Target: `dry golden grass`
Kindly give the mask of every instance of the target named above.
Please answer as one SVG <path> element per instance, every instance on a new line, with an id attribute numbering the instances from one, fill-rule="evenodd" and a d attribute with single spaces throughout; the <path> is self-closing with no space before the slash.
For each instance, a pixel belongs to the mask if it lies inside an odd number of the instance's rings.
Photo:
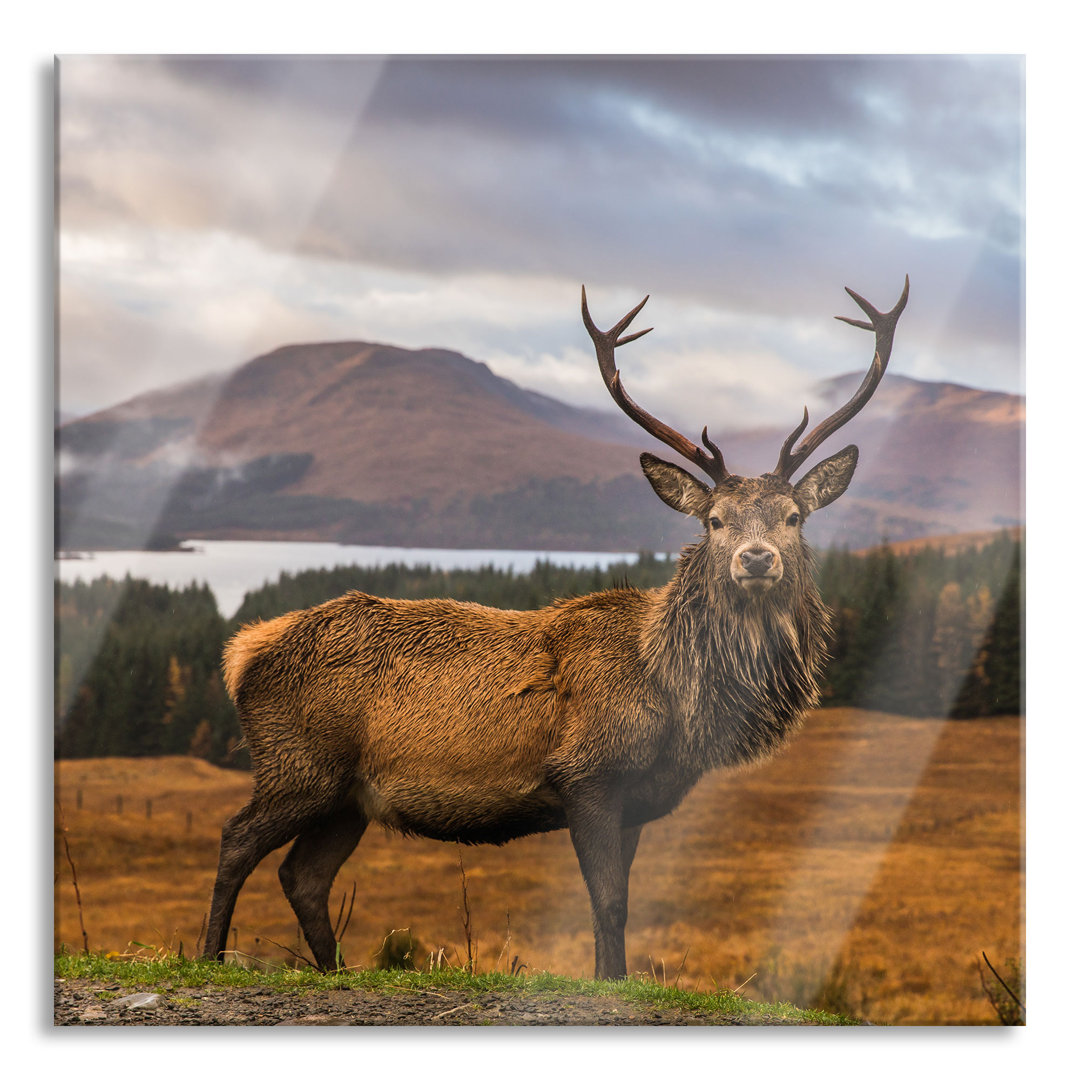
<path id="1" fill-rule="evenodd" d="M 1014 526 L 1003 529 L 985 530 L 947 535 L 936 535 L 901 541 L 893 541 L 883 545 L 876 545 L 862 550 L 861 555 L 885 546 L 898 556 L 906 556 L 931 547 L 939 550 L 946 555 L 953 555 L 972 548 L 980 550 L 996 540 L 1005 532 L 1014 543 L 1019 543 L 1024 540 L 1026 529 L 1022 526 Z"/>
<path id="2" fill-rule="evenodd" d="M 1015 718 L 945 723 L 845 709 L 817 711 L 785 753 L 753 772 L 707 776 L 675 814 L 646 827 L 631 878 L 628 965 L 686 989 L 740 986 L 748 997 L 842 1008 L 879 1023 L 996 1023 L 979 979 L 978 956 L 984 950 L 1000 971 L 1006 957 L 1023 958 L 1022 723 Z M 193 953 L 212 889 L 221 823 L 247 799 L 248 777 L 191 758 L 66 761 L 57 765 L 57 784 L 91 949 L 129 951 L 131 941 Z M 337 879 L 334 904 L 356 883 L 356 907 L 343 944 L 348 962 L 365 966 L 389 930 L 408 927 L 430 953 L 442 947 L 459 964 L 465 957 L 459 854 L 464 861 L 479 970 L 507 967 L 515 955 L 531 967 L 575 976 L 592 974 L 592 940 L 587 897 L 566 832 L 526 838 L 502 848 L 472 848 L 393 836 L 372 827 Z M 238 949 L 283 961 L 297 945 L 297 926 L 275 878 L 281 853 L 264 860 L 241 894 L 234 922 Z M 82 940 L 67 860 L 58 845 L 55 942 L 81 949 Z"/>

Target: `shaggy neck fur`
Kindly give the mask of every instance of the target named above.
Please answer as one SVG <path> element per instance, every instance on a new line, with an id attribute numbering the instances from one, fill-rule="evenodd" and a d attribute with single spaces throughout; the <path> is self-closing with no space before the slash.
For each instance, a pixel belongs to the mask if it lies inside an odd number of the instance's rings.
<path id="1" fill-rule="evenodd" d="M 818 680 L 824 661 L 828 614 L 810 577 L 810 552 L 804 541 L 800 565 L 785 564 L 784 578 L 764 596 L 747 596 L 727 573 L 719 574 L 704 541 L 684 550 L 673 580 L 659 592 L 656 613 L 642 633 L 643 655 L 651 677 L 662 687 L 678 720 L 685 726 L 686 751 L 705 767 L 739 765 L 767 756 L 799 725 L 803 713 L 818 700 Z"/>

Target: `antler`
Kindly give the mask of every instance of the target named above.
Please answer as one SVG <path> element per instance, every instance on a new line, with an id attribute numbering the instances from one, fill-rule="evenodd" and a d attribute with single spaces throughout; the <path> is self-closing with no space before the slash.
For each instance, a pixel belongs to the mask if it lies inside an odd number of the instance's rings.
<path id="1" fill-rule="evenodd" d="M 802 421 L 784 442 L 774 474 L 787 481 L 823 441 L 853 418 L 871 398 L 885 371 L 891 352 L 896 324 L 908 301 L 909 281 L 905 275 L 905 284 L 901 297 L 893 309 L 886 313 L 879 312 L 862 297 L 849 288 L 845 290 L 855 301 L 868 317 L 869 322 L 841 316 L 835 318 L 857 327 L 874 331 L 876 337 L 874 358 L 866 375 L 854 396 L 844 405 L 816 427 L 792 453 L 792 446 L 808 425 L 808 412 L 805 406 Z"/>
<path id="2" fill-rule="evenodd" d="M 706 427 L 702 433 L 702 442 L 708 450 L 708 454 L 684 436 L 659 420 L 636 404 L 623 389 L 619 372 L 615 366 L 614 349 L 649 333 L 651 328 L 620 337 L 648 300 L 647 296 L 607 332 L 599 331 L 589 314 L 584 286 L 582 286 L 582 315 L 585 326 L 593 340 L 599 365 L 605 384 L 616 403 L 638 425 L 701 469 L 717 484 L 730 475 L 725 467 L 722 455 L 718 448 L 708 440 Z"/>

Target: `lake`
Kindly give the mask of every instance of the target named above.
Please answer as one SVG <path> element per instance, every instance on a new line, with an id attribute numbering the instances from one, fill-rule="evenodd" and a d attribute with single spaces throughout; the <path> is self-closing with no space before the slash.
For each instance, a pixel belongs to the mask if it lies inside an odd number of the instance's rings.
<path id="1" fill-rule="evenodd" d="M 121 580 L 126 575 L 181 589 L 194 582 L 207 584 L 215 595 L 220 612 L 227 618 L 235 614 L 247 592 L 277 580 L 281 572 L 356 565 L 374 567 L 397 563 L 413 566 L 428 565 L 440 569 L 473 569 L 488 565 L 526 574 L 540 559 L 562 566 L 583 567 L 606 566 L 623 561 L 636 562 L 637 553 L 520 551 L 382 547 L 313 542 L 200 540 L 194 539 L 182 542 L 193 550 L 175 551 L 104 551 L 84 553 L 84 557 L 55 560 L 56 579 L 66 583 L 87 582 L 103 576 Z"/>

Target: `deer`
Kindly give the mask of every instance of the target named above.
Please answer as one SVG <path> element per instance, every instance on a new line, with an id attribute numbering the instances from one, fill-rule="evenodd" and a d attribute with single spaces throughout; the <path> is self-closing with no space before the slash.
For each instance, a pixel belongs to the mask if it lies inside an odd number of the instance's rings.
<path id="1" fill-rule="evenodd" d="M 402 834 L 467 844 L 501 844 L 529 834 L 567 829 L 590 900 L 597 980 L 625 978 L 629 873 L 644 825 L 672 812 L 707 771 L 762 763 L 786 743 L 818 700 L 830 618 L 815 586 L 804 521 L 846 492 L 859 454 L 851 444 L 792 479 L 819 446 L 866 406 L 885 373 L 909 284 L 907 278 L 899 302 L 885 314 L 847 288 L 867 319 L 836 318 L 876 334 L 873 360 L 855 395 L 796 444 L 808 424 L 809 412 L 783 442 L 775 469 L 756 477 L 733 475 L 704 428 L 700 446 L 637 406 L 623 387 L 614 351 L 650 331 L 625 332 L 649 296 L 606 332 L 592 322 L 583 285 L 580 311 L 612 400 L 639 426 L 709 478 L 710 483 L 646 451 L 639 456 L 643 473 L 662 502 L 701 523 L 702 535 L 682 550 L 668 584 L 651 590 L 617 586 L 528 611 L 510 611 L 445 599 L 384 599 L 353 591 L 317 606 L 243 626 L 223 648 L 223 678 L 241 723 L 253 768 L 252 798 L 223 827 L 204 955 L 223 960 L 238 893 L 258 862 L 291 840 L 278 877 L 318 967 L 329 972 L 345 965 L 327 907 L 333 880 L 371 822 Z"/>

